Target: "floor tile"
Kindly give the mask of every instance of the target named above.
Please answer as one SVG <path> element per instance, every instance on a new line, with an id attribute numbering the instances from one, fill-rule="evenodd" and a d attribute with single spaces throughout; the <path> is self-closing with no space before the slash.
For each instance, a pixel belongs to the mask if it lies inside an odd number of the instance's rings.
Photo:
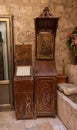
<path id="1" fill-rule="evenodd" d="M 36 125 L 35 120 L 24 120 L 25 126 L 25 128 L 29 128 L 37 126 Z"/>
<path id="2" fill-rule="evenodd" d="M 51 125 L 61 125 L 62 123 L 56 115 L 56 118 L 49 118 L 49 121 Z"/>
<path id="3" fill-rule="evenodd" d="M 6 127 L 1 127 L 0 130 L 8 130 L 8 128 Z"/>
<path id="4" fill-rule="evenodd" d="M 25 126 L 24 121 L 20 120 L 18 121 L 17 121 L 9 125 L 8 128 L 10 130 L 20 130 L 25 129 Z"/>
<path id="5" fill-rule="evenodd" d="M 9 111 L 5 112 L 0 112 L 0 127 L 3 126 L 7 126 L 12 123 L 12 111 L 8 112 Z"/>
<path id="6" fill-rule="evenodd" d="M 41 118 L 31 119 L 17 120 L 15 115 L 15 111 L 8 111 L 6 112 L 0 112 L 0 130 L 39 130 L 39 126 L 40 128 L 40 130 L 49 130 L 46 128 L 44 128 L 43 125 L 49 123 L 50 125 L 51 127 L 52 125 L 53 130 L 68 130 L 66 128 L 62 123 L 56 115 L 56 118 L 51 118 L 49 117 L 45 118 L 39 117 Z M 41 125 L 42 127 L 40 127 Z"/>
<path id="7" fill-rule="evenodd" d="M 43 118 L 39 117 L 41 118 L 37 118 L 35 121 L 36 124 L 40 124 L 49 122 L 49 119 L 48 121 L 49 118 Z"/>

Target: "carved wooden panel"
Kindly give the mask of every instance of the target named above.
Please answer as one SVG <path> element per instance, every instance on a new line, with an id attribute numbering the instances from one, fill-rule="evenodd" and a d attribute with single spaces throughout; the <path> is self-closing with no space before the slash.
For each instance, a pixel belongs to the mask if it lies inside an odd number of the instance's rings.
<path id="1" fill-rule="evenodd" d="M 54 116 L 56 113 L 56 101 L 55 103 L 56 99 L 56 87 L 55 82 L 56 84 L 55 79 L 56 78 L 48 77 L 39 77 L 35 78 L 35 101 L 36 99 L 35 106 L 35 115 L 37 116 L 41 115 L 42 116 Z"/>
<path id="2" fill-rule="evenodd" d="M 32 77 L 25 77 L 19 78 L 21 77 L 17 78 L 15 76 L 14 83 L 14 92 L 15 98 L 14 96 L 15 100 L 15 110 L 17 119 L 29 118 L 33 118 L 33 81 Z"/>
<path id="3" fill-rule="evenodd" d="M 29 93 L 28 91 L 28 93 L 24 92 L 25 93 L 15 93 L 15 110 L 17 119 L 30 118 L 34 117 L 33 116 L 33 93 Z"/>
<path id="4" fill-rule="evenodd" d="M 15 45 L 15 53 L 16 65 L 23 66 L 28 65 L 32 65 L 32 45 Z"/>

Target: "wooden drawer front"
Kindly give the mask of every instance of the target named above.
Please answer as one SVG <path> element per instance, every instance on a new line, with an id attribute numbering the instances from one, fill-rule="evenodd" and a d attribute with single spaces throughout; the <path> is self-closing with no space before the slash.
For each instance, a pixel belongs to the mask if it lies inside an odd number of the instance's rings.
<path id="1" fill-rule="evenodd" d="M 15 110 L 17 119 L 30 118 L 34 117 L 33 116 L 33 93 L 15 93 Z"/>
<path id="2" fill-rule="evenodd" d="M 36 87 L 35 85 L 36 89 L 35 87 L 36 91 L 35 89 L 36 97 L 35 95 L 36 99 L 36 106 L 37 116 L 39 114 L 44 115 L 53 116 L 55 111 L 55 107 L 56 95 L 55 79 L 49 78 L 37 78 L 36 81 Z"/>
<path id="3" fill-rule="evenodd" d="M 22 80 L 20 81 L 15 81 L 14 84 L 14 88 L 15 92 L 32 92 L 33 90 L 33 81 L 31 80 Z"/>

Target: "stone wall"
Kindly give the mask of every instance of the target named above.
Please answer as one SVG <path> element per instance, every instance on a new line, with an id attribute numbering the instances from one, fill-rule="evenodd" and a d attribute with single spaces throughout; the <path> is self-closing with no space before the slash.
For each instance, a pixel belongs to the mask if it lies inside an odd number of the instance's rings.
<path id="1" fill-rule="evenodd" d="M 73 30 L 77 25 L 77 1 L 75 0 L 52 0 L 52 3 L 50 0 L 50 8 L 52 12 L 53 16 L 58 17 L 59 17 L 58 29 L 57 31 L 55 51 L 56 64 L 58 72 L 58 73 L 62 73 L 63 67 L 63 62 L 62 62 L 64 59 L 65 68 L 66 68 L 68 63 L 73 63 L 73 58 L 72 54 L 69 49 L 65 43 L 67 38 L 67 34 L 73 31 Z"/>
<path id="2" fill-rule="evenodd" d="M 72 57 L 71 53 L 68 48 L 66 44 L 65 45 L 67 33 L 71 32 L 76 25 L 77 21 L 77 0 L 42 0 L 0 0 L 0 15 L 13 15 L 13 21 L 14 39 L 14 44 L 32 44 L 33 49 L 32 56 L 34 60 L 35 37 L 35 33 L 34 18 L 38 17 L 41 13 L 44 8 L 44 7 L 48 6 L 51 11 L 52 15 L 55 17 L 59 17 L 59 21 L 58 26 L 56 38 L 55 49 L 55 55 L 57 71 L 58 73 L 62 73 L 63 64 L 62 60 L 64 60 L 65 64 L 65 68 L 68 62 L 69 64 L 72 60 L 71 55 Z"/>

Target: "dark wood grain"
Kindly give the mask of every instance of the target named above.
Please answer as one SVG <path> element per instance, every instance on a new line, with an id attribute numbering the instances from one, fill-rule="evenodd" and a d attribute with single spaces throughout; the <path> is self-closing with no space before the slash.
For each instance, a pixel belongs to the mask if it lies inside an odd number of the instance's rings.
<path id="1" fill-rule="evenodd" d="M 32 45 L 15 45 L 15 57 L 16 65 L 22 66 L 31 65 L 32 65 Z"/>
<path id="2" fill-rule="evenodd" d="M 16 118 L 18 119 L 33 118 L 33 81 L 32 77 L 27 77 L 23 78 L 23 76 L 20 80 L 20 78 L 15 78 L 14 81 L 14 92 L 15 104 L 15 108 Z"/>

